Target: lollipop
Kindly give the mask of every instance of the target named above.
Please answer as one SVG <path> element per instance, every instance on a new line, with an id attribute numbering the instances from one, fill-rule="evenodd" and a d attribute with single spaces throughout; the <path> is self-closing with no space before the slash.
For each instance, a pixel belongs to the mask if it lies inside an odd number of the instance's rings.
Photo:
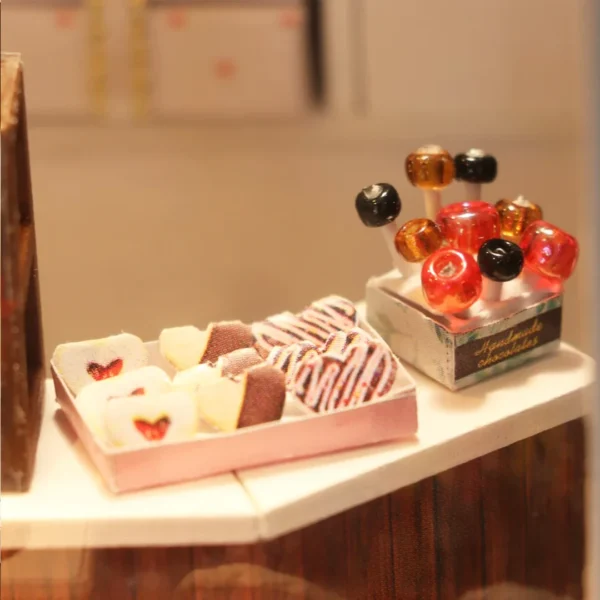
<path id="1" fill-rule="evenodd" d="M 455 173 L 454 162 L 451 155 L 447 151 L 436 145 L 429 145 L 420 148 L 407 156 L 405 163 L 406 174 L 411 184 L 423 190 L 425 202 L 425 211 L 427 219 L 434 220 L 441 207 L 441 194 L 440 190 L 446 187 L 452 182 Z"/>
<path id="2" fill-rule="evenodd" d="M 464 153 L 457 154 L 454 159 L 456 180 L 465 182 L 465 186 L 467 194 L 466 200 L 481 200 L 481 184 L 487 184 L 492 182 L 496 179 L 497 173 L 497 161 L 492 155 L 486 154 L 483 150 L 477 149 L 471 149 Z"/>
<path id="3" fill-rule="evenodd" d="M 397 254 L 394 241 L 398 227 L 396 221 L 402 207 L 400 198 L 396 190 L 392 185 L 385 183 L 377 183 L 362 189 L 356 197 L 355 204 L 358 215 L 364 225 L 368 227 L 380 229 L 394 265 L 402 272 L 402 263 Z"/>
<path id="4" fill-rule="evenodd" d="M 409 263 L 418 263 L 424 260 L 441 247 L 443 242 L 443 237 L 440 229 L 432 220 L 421 218 L 409 221 L 403 225 L 396 234 L 395 239 L 395 246 L 398 253 Z"/>
<path id="5" fill-rule="evenodd" d="M 514 201 L 502 199 L 497 202 L 495 206 L 500 216 L 501 224 L 501 233 L 502 237 L 518 243 L 525 229 L 533 222 L 542 219 L 542 211 L 540 207 L 526 199 L 522 196 L 518 196 Z"/>
<path id="6" fill-rule="evenodd" d="M 451 246 L 472 254 L 476 254 L 483 243 L 489 239 L 499 237 L 500 233 L 500 218 L 496 209 L 490 204 L 479 201 L 453 203 L 443 208 L 437 215 L 437 222 L 447 242 Z"/>
<path id="7" fill-rule="evenodd" d="M 423 293 L 429 305 L 437 311 L 447 314 L 457 314 L 467 309 L 479 299 L 482 289 L 482 276 L 476 261 L 470 254 L 459 249 L 444 247 L 432 254 L 425 262 L 422 269 L 421 280 Z"/>
<path id="8" fill-rule="evenodd" d="M 520 244 L 523 251 L 527 268 L 541 276 L 551 280 L 564 281 L 571 276 L 576 266 L 579 250 L 578 243 L 576 239 L 559 228 L 544 221 L 540 220 L 531 223 L 523 233 Z"/>
<path id="9" fill-rule="evenodd" d="M 478 253 L 478 264 L 483 277 L 482 301 L 495 302 L 501 300 L 503 283 L 510 281 L 519 276 L 523 268 L 524 262 L 523 252 L 518 245 L 510 241 L 496 238 L 485 241 Z"/>

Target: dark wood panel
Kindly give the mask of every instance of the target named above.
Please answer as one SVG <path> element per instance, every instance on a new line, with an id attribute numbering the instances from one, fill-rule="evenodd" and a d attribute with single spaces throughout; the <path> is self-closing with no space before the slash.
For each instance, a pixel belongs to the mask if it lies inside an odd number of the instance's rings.
<path id="1" fill-rule="evenodd" d="M 542 591 L 571 600 L 582 599 L 582 575 L 584 560 L 584 447 L 582 422 L 574 422 L 524 441 L 281 538 L 255 545 L 219 547 L 96 550 L 86 553 L 85 569 L 71 563 L 82 558 L 68 553 L 20 553 L 45 564 L 45 572 L 54 567 L 53 575 L 24 582 L 18 566 L 18 557 L 5 557 L 2 572 L 2 598 L 9 600 L 323 600 L 493 600 L 546 598 Z"/>
<path id="2" fill-rule="evenodd" d="M 485 545 L 485 569 L 487 586 L 491 586 L 508 581 L 524 583 L 527 581 L 526 572 L 526 527 L 527 513 L 524 450 L 524 444 L 516 444 L 481 458 L 483 503 L 482 510 Z"/>
<path id="3" fill-rule="evenodd" d="M 137 598 L 171 598 L 180 583 L 194 568 L 192 560 L 192 552 L 190 548 L 146 548 L 135 552 L 133 558 L 133 571 L 135 575 L 134 586 Z M 193 589 L 187 595 L 183 593 L 182 598 L 194 600 Z"/>
<path id="4" fill-rule="evenodd" d="M 93 551 L 93 559 L 95 567 L 93 574 L 93 580 L 89 596 L 82 596 L 81 600 L 131 600 L 137 600 L 136 589 L 138 574 L 135 570 L 135 556 L 145 549 L 111 549 Z"/>
<path id="5" fill-rule="evenodd" d="M 391 516 L 392 569 L 395 575 L 393 593 L 390 597 L 411 600 L 435 600 L 439 599 L 437 582 L 438 578 L 435 546 L 434 509 L 434 479 L 430 478 L 422 482 L 396 492 L 389 496 Z"/>
<path id="6" fill-rule="evenodd" d="M 570 423 L 523 442 L 525 450 L 527 510 L 526 543 L 528 551 L 526 557 L 528 585 L 546 589 L 560 596 L 567 594 L 573 598 L 581 598 L 583 594 L 581 577 L 585 545 L 585 527 L 581 516 L 584 511 L 584 499 L 583 488 L 585 472 L 583 422 L 579 421 Z"/>
<path id="7" fill-rule="evenodd" d="M 476 460 L 445 472 L 434 478 L 433 492 L 434 496 L 433 505 L 435 536 L 435 550 L 437 569 L 437 590 L 440 598 L 458 598 L 469 590 L 473 590 L 473 600 L 478 600 L 480 591 L 486 587 L 483 530 L 481 461 Z"/>

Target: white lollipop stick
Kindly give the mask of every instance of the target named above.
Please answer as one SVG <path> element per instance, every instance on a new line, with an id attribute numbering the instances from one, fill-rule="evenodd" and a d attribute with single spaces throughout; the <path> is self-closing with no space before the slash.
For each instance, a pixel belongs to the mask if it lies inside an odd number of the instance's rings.
<path id="1" fill-rule="evenodd" d="M 484 277 L 483 279 L 481 299 L 486 302 L 496 302 L 500 301 L 502 294 L 502 282 L 493 281 Z"/>
<path id="2" fill-rule="evenodd" d="M 431 220 L 435 222 L 438 213 L 441 209 L 442 204 L 441 199 L 441 194 L 440 190 L 430 189 L 423 190 L 425 202 L 425 209 L 426 217 Z"/>
<path id="3" fill-rule="evenodd" d="M 482 187 L 480 183 L 473 183 L 465 182 L 466 197 L 466 201 L 481 200 L 481 191 Z"/>
<path id="4" fill-rule="evenodd" d="M 399 270 L 402 275 L 406 274 L 407 271 L 406 266 L 408 264 L 398 253 L 395 246 L 395 238 L 398 228 L 395 220 L 393 222 L 385 225 L 379 228 L 381 231 L 384 241 L 392 260 L 392 264 Z"/>

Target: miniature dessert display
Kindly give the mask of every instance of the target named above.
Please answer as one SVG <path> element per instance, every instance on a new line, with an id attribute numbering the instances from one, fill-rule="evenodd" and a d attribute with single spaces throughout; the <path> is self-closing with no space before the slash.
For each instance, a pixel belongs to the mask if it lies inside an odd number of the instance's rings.
<path id="1" fill-rule="evenodd" d="M 28 149 L 27 120 L 22 63 L 19 55 L 1 53 L 1 106 L 2 169 L 1 184 L 2 189 L 1 212 L 1 318 L 2 324 L 1 397 L 1 492 L 25 492 L 29 489 L 33 474 L 42 417 L 45 373 L 35 228 Z"/>
<path id="2" fill-rule="evenodd" d="M 495 181 L 498 170 L 496 157 L 476 149 L 457 154 L 451 162 L 450 153 L 438 146 L 428 144 L 406 158 L 406 173 L 410 184 L 425 190 L 425 218 L 414 219 L 396 227 L 394 248 L 403 264 L 383 276 L 371 278 L 367 285 L 367 321 L 386 339 L 397 356 L 452 389 L 465 387 L 555 349 L 560 342 L 563 282 L 573 274 L 578 258 L 578 244 L 574 237 L 552 224 L 542 220 L 542 209 L 520 195 L 513 201 L 502 199 L 494 203 L 481 201 L 481 186 Z M 453 180 L 465 182 L 466 200 L 442 206 L 440 191 Z M 365 210 L 363 206 L 358 217 L 365 224 Z"/>
<path id="3" fill-rule="evenodd" d="M 206 475 L 263 464 L 410 436 L 417 432 L 415 384 L 384 341 L 359 316 L 355 304 L 338 296 L 329 296 L 314 302 L 298 313 L 284 312 L 250 324 L 234 321 L 210 323 L 204 330 L 192 325 L 162 329 L 158 341 L 145 343 L 128 332 L 94 341 L 63 344 L 56 349 L 51 365 L 58 401 L 110 488 L 117 492 L 197 478 Z M 162 469 L 153 469 L 154 461 L 160 461 Z"/>

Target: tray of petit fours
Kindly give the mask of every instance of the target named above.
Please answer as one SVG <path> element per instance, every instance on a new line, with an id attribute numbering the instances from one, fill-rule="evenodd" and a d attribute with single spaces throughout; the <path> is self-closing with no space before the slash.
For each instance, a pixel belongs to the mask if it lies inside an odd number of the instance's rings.
<path id="1" fill-rule="evenodd" d="M 97 340 L 62 344 L 56 348 L 51 363 L 57 401 L 110 490 L 117 493 L 197 479 L 211 475 L 415 436 L 418 427 L 415 383 L 381 337 L 361 318 L 354 303 L 337 296 L 329 296 L 313 303 L 298 313 L 285 312 L 251 324 L 232 321 L 210 323 L 204 330 L 191 325 L 163 329 L 157 341 L 146 342 L 126 332 Z"/>

